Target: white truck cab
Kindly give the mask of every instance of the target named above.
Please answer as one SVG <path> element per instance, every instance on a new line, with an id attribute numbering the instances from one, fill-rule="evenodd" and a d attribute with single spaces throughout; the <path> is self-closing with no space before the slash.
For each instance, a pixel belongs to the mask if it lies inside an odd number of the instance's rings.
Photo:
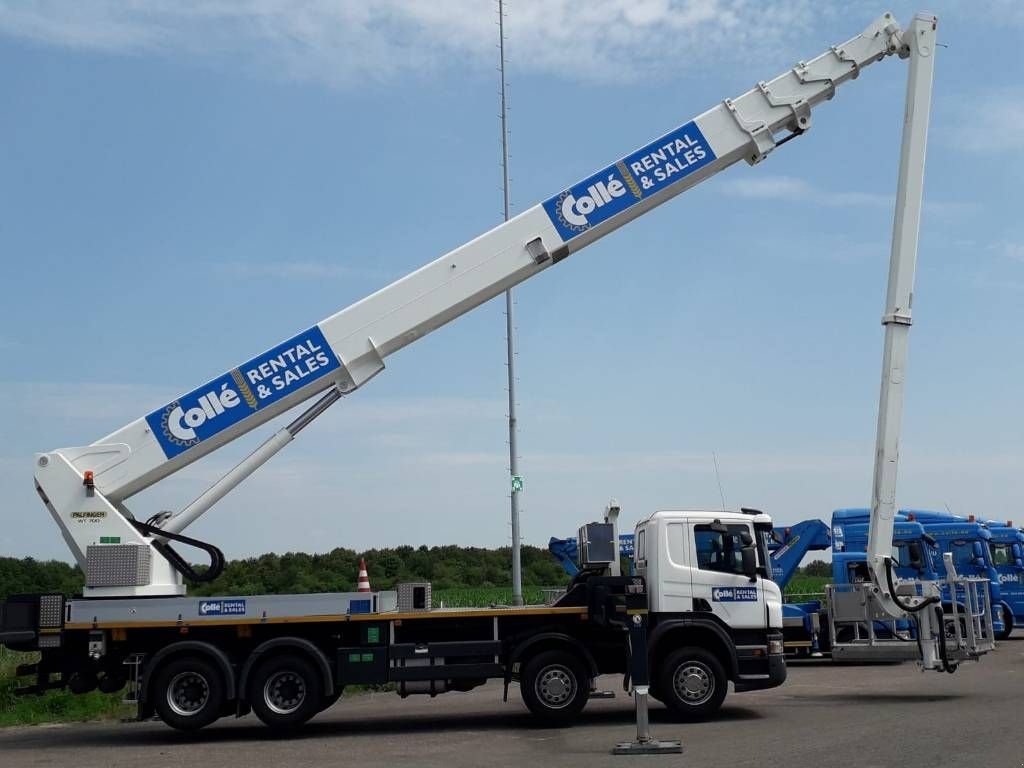
<path id="1" fill-rule="evenodd" d="M 732 681 L 737 692 L 774 687 L 785 680 L 786 670 L 782 655 L 782 597 L 780 588 L 770 577 L 767 541 L 772 525 L 769 515 L 753 510 L 729 511 L 662 510 L 639 522 L 635 529 L 634 558 L 636 573 L 646 581 L 651 627 L 651 641 L 656 697 L 662 697 L 674 661 L 686 661 L 682 666 L 691 671 L 675 684 L 684 690 L 683 699 L 700 691 L 701 663 L 719 679 L 724 676 Z M 660 649 L 674 646 L 681 649 L 661 660 Z M 708 658 L 709 652 L 717 655 L 722 668 L 715 669 Z"/>
<path id="2" fill-rule="evenodd" d="M 645 578 L 649 592 L 650 610 L 658 615 L 699 613 L 709 614 L 733 631 L 782 630 L 782 590 L 769 578 L 767 540 L 772 524 L 769 515 L 752 510 L 740 511 L 718 511 L 666 510 L 657 512 L 636 525 L 635 535 L 635 558 L 637 573 Z"/>

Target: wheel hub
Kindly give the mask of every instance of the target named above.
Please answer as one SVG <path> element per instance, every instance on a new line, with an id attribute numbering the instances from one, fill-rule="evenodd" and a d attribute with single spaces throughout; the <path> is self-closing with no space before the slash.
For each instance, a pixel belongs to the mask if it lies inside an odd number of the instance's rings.
<path id="1" fill-rule="evenodd" d="M 539 699 L 550 708 L 559 709 L 568 705 L 574 697 L 576 690 L 575 676 L 566 668 L 560 665 L 553 665 L 544 668 L 537 677 L 535 685 L 535 691 Z"/>
<path id="2" fill-rule="evenodd" d="M 170 709 L 178 715 L 184 717 L 194 716 L 204 708 L 209 698 L 209 683 L 199 672 L 187 671 L 178 674 L 172 679 L 167 689 L 167 702 Z"/>
<path id="3" fill-rule="evenodd" d="M 274 673 L 267 680 L 264 686 L 264 701 L 269 709 L 279 715 L 286 715 L 296 711 L 304 702 L 306 695 L 306 687 L 305 680 L 299 675 L 293 672 L 285 670 Z"/>
<path id="4" fill-rule="evenodd" d="M 678 697 L 687 704 L 694 705 L 700 705 L 709 700 L 714 693 L 715 681 L 710 669 L 701 663 L 691 661 L 680 665 L 677 669 L 673 678 L 673 684 Z"/>

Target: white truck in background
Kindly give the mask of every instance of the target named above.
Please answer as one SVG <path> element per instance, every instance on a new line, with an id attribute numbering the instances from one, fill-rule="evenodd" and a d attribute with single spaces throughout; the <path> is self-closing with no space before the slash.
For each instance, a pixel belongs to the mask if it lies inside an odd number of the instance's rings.
<path id="1" fill-rule="evenodd" d="M 886 13 L 858 35 L 715 107 L 409 275 L 89 445 L 38 453 L 35 463 L 36 488 L 86 577 L 83 596 L 15 595 L 3 607 L 0 642 L 13 649 L 39 651 L 42 659 L 18 671 L 35 679 L 22 693 L 39 693 L 52 688 L 118 690 L 127 683 L 142 716 L 154 711 L 171 726 L 190 730 L 251 709 L 272 728 L 294 729 L 335 700 L 346 685 L 389 682 L 403 695 L 470 689 L 492 677 L 519 684 L 526 705 L 544 720 L 566 722 L 583 708 L 597 674 L 630 669 L 630 629 L 646 617 L 651 633 L 643 655 L 654 671 L 651 691 L 680 715 L 706 715 L 720 706 L 728 679 L 740 690 L 776 685 L 784 679 L 780 600 L 761 538 L 772 526 L 767 516 L 720 512 L 661 512 L 638 525 L 638 577 L 620 576 L 616 558 L 586 555 L 587 567 L 555 606 L 469 610 L 431 610 L 427 585 L 401 586 L 396 592 L 187 598 L 184 580 L 211 581 L 224 566 L 220 549 L 181 533 L 333 404 L 381 372 L 387 356 L 740 160 L 753 164 L 811 127 L 811 111 L 867 67 L 892 55 L 911 61 L 885 326 L 886 334 L 869 568 L 875 577 L 863 590 L 865 610 L 910 617 L 919 625 L 921 664 L 928 669 L 945 668 L 949 651 L 928 585 L 893 582 L 890 556 L 899 419 L 919 216 L 936 20 L 919 14 L 905 31 Z M 157 513 L 142 522 L 127 507 L 127 499 L 285 411 L 319 395 L 319 399 L 178 513 Z M 173 545 L 197 546 L 210 556 L 210 569 L 197 573 Z M 962 652 L 984 653 L 980 644 Z"/>

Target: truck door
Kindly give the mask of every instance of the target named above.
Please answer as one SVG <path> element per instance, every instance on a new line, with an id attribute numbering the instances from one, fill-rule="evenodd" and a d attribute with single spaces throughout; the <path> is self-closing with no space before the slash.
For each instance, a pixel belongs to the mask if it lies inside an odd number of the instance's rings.
<path id="1" fill-rule="evenodd" d="M 991 553 L 994 567 L 998 574 L 1002 598 L 1010 607 L 1015 617 L 1024 615 L 1024 583 L 1022 583 L 1022 575 L 1024 563 L 1019 556 L 1020 550 L 1020 545 L 1009 542 L 991 542 Z"/>
<path id="2" fill-rule="evenodd" d="M 691 561 L 697 567 L 691 568 L 694 601 L 703 600 L 711 607 L 712 612 L 732 628 L 763 628 L 766 614 L 765 596 L 757 581 L 752 581 L 744 574 L 742 556 L 744 535 L 751 537 L 755 534 L 746 524 L 691 523 L 690 536 L 691 548 Z"/>

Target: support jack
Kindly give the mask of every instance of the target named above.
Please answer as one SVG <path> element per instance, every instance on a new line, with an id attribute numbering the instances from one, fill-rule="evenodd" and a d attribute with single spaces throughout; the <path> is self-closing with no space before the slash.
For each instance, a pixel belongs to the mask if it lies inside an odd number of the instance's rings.
<path id="1" fill-rule="evenodd" d="M 679 754 L 683 752 L 682 742 L 678 740 L 672 740 L 664 741 L 653 738 L 650 732 L 648 705 L 648 686 L 635 686 L 634 693 L 637 728 L 637 736 L 634 742 L 621 742 L 612 749 L 612 754 L 618 755 L 643 754 Z"/>
<path id="2" fill-rule="evenodd" d="M 630 671 L 633 684 L 637 731 L 636 741 L 630 742 L 620 742 L 612 750 L 613 755 L 659 754 L 681 754 L 683 750 L 682 742 L 678 740 L 661 741 L 653 738 L 650 731 L 648 698 L 649 694 L 649 677 L 646 635 L 646 608 L 640 610 L 630 611 L 631 615 L 629 623 Z M 646 600 L 645 593 L 641 599 Z"/>

